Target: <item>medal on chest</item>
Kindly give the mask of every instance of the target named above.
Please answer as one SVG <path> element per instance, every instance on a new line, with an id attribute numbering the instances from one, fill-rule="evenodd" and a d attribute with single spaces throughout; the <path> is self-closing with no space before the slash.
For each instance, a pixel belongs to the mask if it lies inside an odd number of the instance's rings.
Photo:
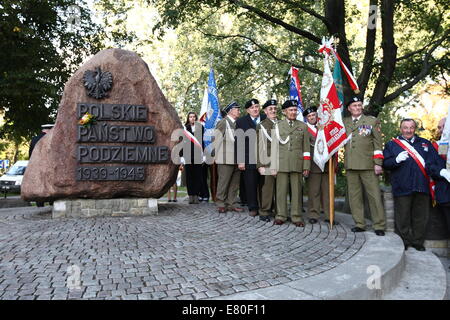
<path id="1" fill-rule="evenodd" d="M 370 125 L 360 125 L 358 128 L 358 132 L 360 136 L 367 136 L 371 134 L 372 130 L 372 126 Z"/>

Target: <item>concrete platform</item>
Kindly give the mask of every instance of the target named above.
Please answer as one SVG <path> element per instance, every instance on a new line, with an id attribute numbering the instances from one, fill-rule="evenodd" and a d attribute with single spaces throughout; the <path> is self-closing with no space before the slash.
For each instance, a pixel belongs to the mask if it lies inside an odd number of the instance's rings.
<path id="1" fill-rule="evenodd" d="M 354 233 L 349 229 L 354 225 L 349 214 L 336 214 L 340 225 L 331 228 L 322 219 L 316 224 L 299 228 L 290 223 L 277 226 L 249 216 L 248 212 L 219 214 L 213 204 L 188 205 L 184 200 L 177 203 L 158 203 L 159 214 L 151 216 L 71 218 L 52 219 L 52 207 L 37 208 L 33 207 L 0 209 L 0 300 L 51 299 L 61 300 L 72 299 L 192 300 L 225 299 L 321 300 L 329 299 L 444 299 L 445 271 L 440 262 L 431 252 L 416 252 L 412 248 L 405 253 L 401 240 L 392 232 L 383 237 L 376 236 L 372 230 L 362 233 Z"/>

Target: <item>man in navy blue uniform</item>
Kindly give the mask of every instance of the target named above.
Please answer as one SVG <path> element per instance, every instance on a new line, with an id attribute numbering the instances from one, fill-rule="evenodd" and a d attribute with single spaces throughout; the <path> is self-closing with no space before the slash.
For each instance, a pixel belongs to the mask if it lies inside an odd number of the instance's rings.
<path id="1" fill-rule="evenodd" d="M 434 195 L 433 186 L 434 182 L 430 178 L 431 170 L 432 166 L 436 165 L 439 157 L 431 142 L 415 134 L 416 126 L 416 122 L 412 119 L 403 119 L 400 124 L 401 135 L 386 144 L 383 152 L 384 158 L 383 167 L 391 171 L 392 177 L 391 181 L 394 200 L 394 215 L 396 231 L 402 239 L 406 249 L 411 245 L 419 251 L 425 251 L 424 245 L 426 226 L 429 214 L 430 202 L 430 196 Z"/>
<path id="2" fill-rule="evenodd" d="M 435 191 L 437 207 L 440 212 L 445 216 L 447 223 L 448 233 L 450 236 L 450 170 L 446 169 L 447 165 L 446 163 L 448 160 L 446 155 L 440 155 L 436 165 L 431 166 L 432 177 L 435 181 Z M 439 134 L 442 135 L 445 126 L 445 122 L 446 118 L 444 118 L 439 121 L 438 128 Z M 437 144 L 434 144 L 434 145 L 437 150 Z"/>
<path id="3" fill-rule="evenodd" d="M 243 177 L 245 188 L 245 192 L 250 216 L 254 216 L 258 215 L 259 206 L 258 201 L 258 196 L 260 193 L 261 186 L 260 181 L 260 175 L 257 170 L 256 161 L 250 161 L 256 159 L 256 151 L 255 146 L 256 140 L 255 140 L 251 146 L 249 137 L 245 137 L 245 149 L 244 151 L 245 155 L 244 163 L 238 160 L 238 166 L 239 170 L 243 171 Z M 250 135 L 254 134 L 254 138 L 256 139 L 256 127 L 260 122 L 266 118 L 265 114 L 260 115 L 260 107 L 258 99 L 252 99 L 246 102 L 245 107 L 248 114 L 236 120 L 236 130 L 241 129 L 245 132 Z M 252 132 L 247 132 L 248 130 L 252 130 Z"/>

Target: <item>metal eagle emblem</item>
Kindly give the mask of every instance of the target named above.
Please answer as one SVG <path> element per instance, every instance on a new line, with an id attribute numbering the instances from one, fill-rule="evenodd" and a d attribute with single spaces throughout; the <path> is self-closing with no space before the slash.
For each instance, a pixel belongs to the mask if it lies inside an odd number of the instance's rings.
<path id="1" fill-rule="evenodd" d="M 89 70 L 86 71 L 83 76 L 83 82 L 84 86 L 88 92 L 87 95 L 97 99 L 101 99 L 107 97 L 108 97 L 107 92 L 112 88 L 113 80 L 111 72 L 102 72 L 100 67 L 96 67 L 95 71 Z"/>

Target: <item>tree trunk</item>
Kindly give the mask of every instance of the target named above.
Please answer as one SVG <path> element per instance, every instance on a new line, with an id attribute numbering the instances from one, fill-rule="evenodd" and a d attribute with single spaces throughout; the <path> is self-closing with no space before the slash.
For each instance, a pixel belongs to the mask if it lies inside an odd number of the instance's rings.
<path id="1" fill-rule="evenodd" d="M 329 22 L 328 30 L 329 34 L 333 36 L 340 41 L 337 47 L 337 51 L 342 60 L 349 70 L 353 73 L 350 60 L 348 47 L 345 29 L 345 0 L 326 0 L 325 7 L 325 15 Z M 343 76 L 343 84 L 344 100 L 347 102 L 354 93 L 349 84 L 345 76 Z M 346 110 L 343 111 L 347 112 Z"/>
<path id="2" fill-rule="evenodd" d="M 375 116 L 377 116 L 381 110 L 384 103 L 384 98 L 392 79 L 396 64 L 397 47 L 394 41 L 394 14 L 395 0 L 382 0 L 381 12 L 382 26 L 382 42 L 383 56 L 381 69 L 376 83 L 374 91 L 369 104 L 369 113 Z"/>

